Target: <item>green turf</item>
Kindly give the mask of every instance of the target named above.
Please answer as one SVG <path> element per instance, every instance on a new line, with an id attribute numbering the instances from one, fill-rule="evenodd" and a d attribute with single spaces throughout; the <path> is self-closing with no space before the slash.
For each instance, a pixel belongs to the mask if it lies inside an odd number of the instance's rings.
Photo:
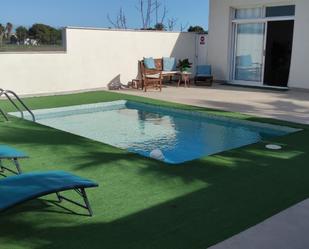
<path id="1" fill-rule="evenodd" d="M 99 188 L 88 190 L 95 216 L 91 218 L 79 215 L 67 214 L 66 210 L 54 205 L 56 199 L 53 195 L 26 203 L 0 215 L 0 249 L 28 248 L 43 249 L 55 248 L 60 249 L 74 248 L 139 249 L 157 248 L 176 249 L 204 249 L 248 228 L 290 206 L 309 197 L 309 131 L 308 126 L 292 124 L 288 125 L 304 129 L 300 132 L 271 140 L 283 145 L 284 150 L 277 152 L 265 151 L 264 146 L 267 141 L 175 166 L 170 166 L 97 142 L 22 120 L 14 119 L 9 122 L 0 122 L 0 143 L 11 145 L 28 153 L 32 158 L 21 161 L 24 171 L 62 169 L 94 180 L 101 184 Z M 29 98 L 25 101 L 32 109 L 108 101 L 119 99 L 127 99 L 193 110 L 205 111 L 237 118 L 287 125 L 286 122 L 265 119 L 234 113 L 216 111 L 107 92 L 88 93 L 50 97 Z M 69 204 L 62 203 L 64 207 L 77 212 L 81 210 Z M 1 101 L 0 106 L 8 110 L 10 109 L 7 102 Z M 73 192 L 66 195 L 73 197 Z"/>

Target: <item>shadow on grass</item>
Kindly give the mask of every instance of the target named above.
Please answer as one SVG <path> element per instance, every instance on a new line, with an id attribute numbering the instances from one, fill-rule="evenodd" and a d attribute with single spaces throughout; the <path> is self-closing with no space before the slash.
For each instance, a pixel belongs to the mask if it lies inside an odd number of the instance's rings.
<path id="1" fill-rule="evenodd" d="M 135 177 L 143 180 L 147 175 L 158 180 L 157 184 L 161 183 L 162 177 L 167 181 L 172 181 L 176 177 L 180 177 L 185 181 L 198 180 L 207 183 L 204 187 L 160 203 L 155 205 L 143 204 L 143 200 L 135 199 L 139 203 L 136 211 L 121 214 L 115 219 L 109 219 L 113 210 L 103 208 L 109 205 L 109 201 L 118 196 L 117 187 L 112 184 L 102 187 L 102 193 L 112 187 L 115 196 L 110 196 L 106 199 L 93 200 L 94 204 L 95 218 L 78 218 L 64 215 L 53 210 L 54 213 L 46 214 L 51 207 L 43 201 L 35 201 L 29 204 L 32 208 L 25 209 L 24 205 L 1 216 L 0 223 L 1 236 L 7 245 L 11 241 L 21 246 L 39 249 L 61 248 L 116 248 L 205 248 L 225 239 L 259 222 L 292 205 L 309 197 L 309 169 L 306 164 L 308 157 L 308 146 L 301 149 L 296 150 L 297 144 L 290 145 L 286 142 L 284 151 L 278 152 L 266 153 L 261 144 L 251 146 L 173 167 L 164 166 L 152 161 L 145 165 L 140 165 L 145 160 L 139 160 L 135 157 L 130 158 L 130 163 L 121 161 L 118 166 L 123 167 L 129 166 L 136 169 Z M 156 198 L 155 185 L 151 188 L 145 184 L 150 199 Z M 138 196 L 141 189 L 130 186 L 130 182 L 124 182 L 126 186 Z M 119 202 L 123 209 L 127 208 L 128 199 L 122 198 Z M 91 171 L 93 165 L 82 165 Z M 98 166 L 103 162 L 94 161 Z M 289 139 L 299 139 L 297 136 Z M 2 247 L 11 249 L 15 247 Z"/>

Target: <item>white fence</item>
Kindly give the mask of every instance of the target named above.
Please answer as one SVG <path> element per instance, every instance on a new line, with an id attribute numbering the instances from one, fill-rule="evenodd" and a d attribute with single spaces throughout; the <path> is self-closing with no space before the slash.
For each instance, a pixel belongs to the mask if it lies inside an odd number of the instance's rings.
<path id="1" fill-rule="evenodd" d="M 163 32 L 149 31 L 135 31 L 131 30 L 121 31 L 100 29 L 72 28 L 65 29 L 65 39 L 66 51 L 62 52 L 42 52 L 0 53 L 0 68 L 1 82 L 0 87 L 6 89 L 11 89 L 20 94 L 50 94 L 71 91 L 87 90 L 106 87 L 108 83 L 116 78 L 120 78 L 121 82 L 125 84 L 138 76 L 138 61 L 144 57 L 151 57 L 159 58 L 165 56 L 172 56 L 178 59 L 189 58 L 195 65 L 197 61 L 203 61 L 196 54 L 206 55 L 206 53 L 201 53 L 201 49 L 206 51 L 206 45 L 199 47 L 199 36 L 194 33 Z"/>

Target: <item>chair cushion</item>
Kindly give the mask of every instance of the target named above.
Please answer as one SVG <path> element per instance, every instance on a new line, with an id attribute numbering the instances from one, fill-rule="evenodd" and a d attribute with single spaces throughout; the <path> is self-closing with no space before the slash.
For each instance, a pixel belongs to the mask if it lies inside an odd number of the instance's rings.
<path id="1" fill-rule="evenodd" d="M 153 79 L 159 79 L 160 78 L 160 74 L 148 74 L 147 73 L 146 78 Z"/>
<path id="2" fill-rule="evenodd" d="M 163 71 L 175 71 L 176 69 L 176 59 L 173 57 L 163 57 Z"/>
<path id="3" fill-rule="evenodd" d="M 156 69 L 155 60 L 151 57 L 149 58 L 144 58 L 144 64 L 147 70 L 148 69 Z"/>
<path id="4" fill-rule="evenodd" d="M 199 76 L 211 76 L 211 66 L 209 65 L 201 65 L 197 66 L 197 73 L 195 73 Z"/>

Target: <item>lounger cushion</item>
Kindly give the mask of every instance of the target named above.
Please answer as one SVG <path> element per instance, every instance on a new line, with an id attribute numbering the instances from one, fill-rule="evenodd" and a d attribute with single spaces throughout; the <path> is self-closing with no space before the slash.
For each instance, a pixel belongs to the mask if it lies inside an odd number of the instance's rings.
<path id="1" fill-rule="evenodd" d="M 29 173 L 13 176 L 8 177 L 0 180 L 0 211 L 4 210 L 11 207 L 23 202 L 42 196 L 53 193 L 77 188 L 84 188 L 97 187 L 98 184 L 90 180 L 65 172 L 61 171 L 49 171 L 47 172 L 37 172 Z"/>
<path id="2" fill-rule="evenodd" d="M 9 146 L 4 145 L 0 145 L 0 159 L 4 159 L 21 158 L 27 158 L 28 156 L 23 152 L 15 149 Z"/>

